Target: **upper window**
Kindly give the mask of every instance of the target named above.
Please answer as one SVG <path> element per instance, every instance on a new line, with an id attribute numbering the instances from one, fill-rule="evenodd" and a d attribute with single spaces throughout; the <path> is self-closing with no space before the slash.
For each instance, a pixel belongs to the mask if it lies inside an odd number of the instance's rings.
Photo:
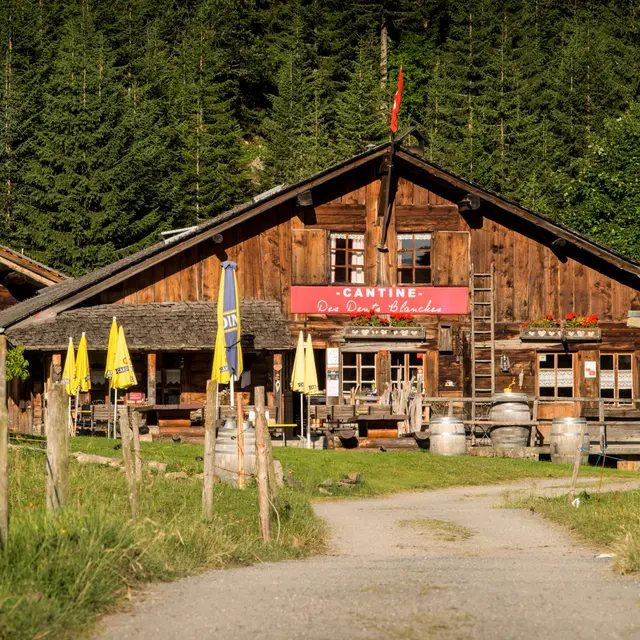
<path id="1" fill-rule="evenodd" d="M 431 284 L 431 234 L 398 234 L 397 239 L 397 282 L 399 285 L 404 284 Z"/>
<path id="2" fill-rule="evenodd" d="M 600 354 L 600 396 L 603 398 L 610 398 L 619 402 L 630 402 L 633 396 L 632 354 L 625 353 Z"/>
<path id="3" fill-rule="evenodd" d="M 573 354 L 560 353 L 538 354 L 538 379 L 539 395 L 549 397 L 573 397 L 574 380 L 573 367 Z"/>
<path id="4" fill-rule="evenodd" d="M 340 283 L 364 284 L 364 261 L 365 253 L 364 234 L 346 233 L 330 233 L 331 261 L 331 283 Z"/>

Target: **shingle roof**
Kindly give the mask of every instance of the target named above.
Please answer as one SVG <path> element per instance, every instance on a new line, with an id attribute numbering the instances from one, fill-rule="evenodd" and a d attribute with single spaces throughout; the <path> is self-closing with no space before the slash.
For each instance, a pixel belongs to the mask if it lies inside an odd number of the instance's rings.
<path id="1" fill-rule="evenodd" d="M 175 350 L 213 349 L 217 326 L 216 304 L 211 302 L 180 302 L 182 303 L 120 304 L 83 307 L 63 312 L 50 320 L 8 329 L 6 334 L 11 343 L 24 345 L 27 349 L 40 350 L 65 350 L 70 336 L 77 343 L 84 330 L 86 334 L 90 350 L 106 350 L 113 315 L 123 325 L 130 350 Z M 294 345 L 278 302 L 246 300 L 241 303 L 242 342 L 249 348 L 277 350 L 291 349 Z"/>
<path id="2" fill-rule="evenodd" d="M 0 244 L 0 261 L 4 260 L 10 264 L 14 263 L 20 267 L 32 272 L 36 275 L 51 281 L 56 282 L 66 279 L 66 275 L 25 255 L 6 246 Z"/>

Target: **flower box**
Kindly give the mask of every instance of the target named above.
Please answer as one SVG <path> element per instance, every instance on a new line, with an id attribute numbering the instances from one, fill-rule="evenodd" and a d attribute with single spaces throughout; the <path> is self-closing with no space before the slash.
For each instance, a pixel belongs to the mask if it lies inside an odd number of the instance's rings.
<path id="1" fill-rule="evenodd" d="M 563 329 L 560 327 L 528 327 L 520 327 L 520 338 L 524 341 L 563 341 Z"/>
<path id="2" fill-rule="evenodd" d="M 564 327 L 563 332 L 565 341 L 578 342 L 597 341 L 601 341 L 601 329 L 598 327 Z"/>
<path id="3" fill-rule="evenodd" d="M 421 341 L 425 339 L 425 330 L 418 326 L 402 327 L 361 326 L 350 325 L 345 327 L 344 337 L 350 339 L 385 339 L 383 340 L 394 339 L 417 340 Z"/>
<path id="4" fill-rule="evenodd" d="M 555 341 L 562 342 L 592 342 L 601 340 L 601 329 L 598 327 L 566 327 L 562 328 L 556 327 L 547 328 L 543 327 L 520 327 L 520 338 L 524 341 L 534 341 L 551 342 Z"/>

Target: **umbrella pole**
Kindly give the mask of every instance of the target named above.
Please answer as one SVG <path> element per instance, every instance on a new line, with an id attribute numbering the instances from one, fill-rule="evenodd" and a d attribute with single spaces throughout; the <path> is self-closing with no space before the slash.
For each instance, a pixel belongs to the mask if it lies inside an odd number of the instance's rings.
<path id="1" fill-rule="evenodd" d="M 79 391 L 78 389 L 76 393 L 75 414 L 75 418 L 73 430 L 72 435 L 74 436 L 76 435 L 78 419 L 78 415 L 79 395 Z"/>
<path id="2" fill-rule="evenodd" d="M 300 433 L 302 440 L 304 437 L 304 394 L 305 393 L 301 392 L 300 397 L 300 419 L 301 433 Z"/>
<path id="3" fill-rule="evenodd" d="M 118 389 L 114 388 L 114 411 L 113 432 L 113 438 L 115 439 L 117 436 L 116 426 L 117 420 L 117 390 Z"/>
<path id="4" fill-rule="evenodd" d="M 70 434 L 71 430 L 71 396 L 69 396 L 68 399 L 68 431 Z"/>
<path id="5" fill-rule="evenodd" d="M 235 406 L 234 397 L 234 375 L 230 375 L 230 406 L 233 407 Z"/>
<path id="6" fill-rule="evenodd" d="M 310 449 L 311 447 L 311 413 L 310 394 L 307 397 L 307 448 Z"/>

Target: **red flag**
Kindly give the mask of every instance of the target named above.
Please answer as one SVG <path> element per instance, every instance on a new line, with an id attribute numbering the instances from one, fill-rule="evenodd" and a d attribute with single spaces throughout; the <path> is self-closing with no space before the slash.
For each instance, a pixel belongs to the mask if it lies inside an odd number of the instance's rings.
<path id="1" fill-rule="evenodd" d="M 401 102 L 402 96 L 403 81 L 403 77 L 402 66 L 399 71 L 398 80 L 398 86 L 394 98 L 391 120 L 391 125 L 390 127 L 392 132 L 397 132 L 398 126 L 397 121 L 397 117 Z"/>

